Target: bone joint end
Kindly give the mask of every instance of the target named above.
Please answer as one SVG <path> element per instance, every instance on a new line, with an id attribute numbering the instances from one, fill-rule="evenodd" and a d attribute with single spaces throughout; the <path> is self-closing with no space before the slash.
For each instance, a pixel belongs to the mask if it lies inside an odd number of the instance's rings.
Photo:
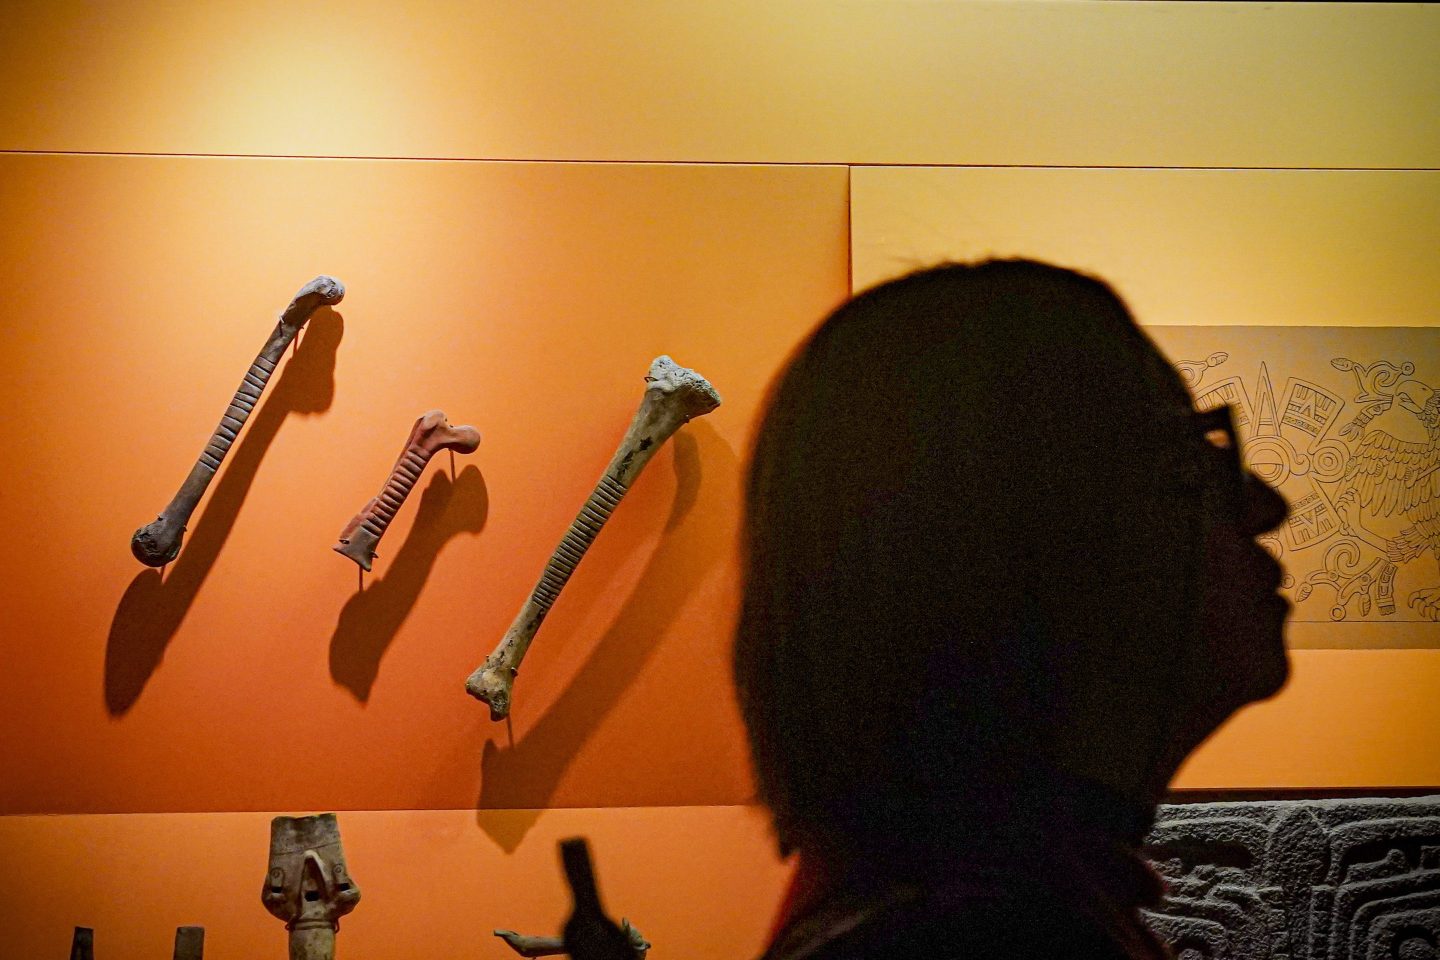
<path id="1" fill-rule="evenodd" d="M 516 671 L 508 665 L 491 663 L 491 658 L 468 677 L 465 685 L 467 693 L 490 706 L 491 721 L 500 721 L 507 717 L 510 709 L 511 691 Z"/>

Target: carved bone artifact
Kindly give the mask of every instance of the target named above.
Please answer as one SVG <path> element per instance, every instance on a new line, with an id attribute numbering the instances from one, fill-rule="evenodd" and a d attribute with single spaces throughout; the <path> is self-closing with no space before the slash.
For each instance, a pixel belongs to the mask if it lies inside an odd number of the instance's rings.
<path id="1" fill-rule="evenodd" d="M 306 284 L 282 312 L 276 327 L 251 365 L 219 424 L 174 498 L 153 522 L 138 529 L 132 537 L 131 548 L 135 557 L 146 566 L 158 567 L 169 563 L 179 552 L 183 535 L 190 517 L 248 417 L 258 403 L 270 377 L 291 341 L 318 308 L 340 302 L 344 295 L 344 287 L 337 279 L 322 275 Z"/>
<path id="2" fill-rule="evenodd" d="M 494 651 L 466 680 L 466 692 L 489 705 L 492 721 L 508 717 L 513 682 L 523 659 L 546 615 L 604 524 L 641 471 L 664 442 L 689 420 L 712 412 L 721 402 L 720 396 L 705 378 L 662 355 L 651 363 L 642 401 L 620 444 L 600 480 L 547 563 L 539 582 Z"/>
<path id="3" fill-rule="evenodd" d="M 360 890 L 346 870 L 336 816 L 332 813 L 305 817 L 277 817 L 272 820 L 269 868 L 261 894 L 262 903 L 271 914 L 287 922 L 290 960 L 333 960 L 336 935 L 340 917 L 352 911 L 360 898 Z"/>
<path id="4" fill-rule="evenodd" d="M 480 443 L 480 433 L 472 426 L 452 426 L 441 410 L 431 410 L 420 417 L 414 424 L 404 447 L 379 495 L 371 500 L 343 529 L 333 550 L 351 559 L 368 572 L 376 555 L 375 548 L 396 513 L 403 504 L 434 454 L 445 448 L 464 454 L 472 453 Z"/>
<path id="5" fill-rule="evenodd" d="M 494 935 L 504 940 L 519 956 L 531 958 L 561 955 L 566 954 L 563 938 L 522 935 L 510 930 L 497 929 L 493 931 Z M 640 932 L 623 917 L 620 930 L 629 938 L 639 960 L 645 960 L 651 945 Z"/>

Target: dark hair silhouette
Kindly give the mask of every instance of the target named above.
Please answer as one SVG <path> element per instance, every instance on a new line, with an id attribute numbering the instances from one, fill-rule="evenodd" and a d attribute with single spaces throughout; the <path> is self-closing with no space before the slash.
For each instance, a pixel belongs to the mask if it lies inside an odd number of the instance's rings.
<path id="1" fill-rule="evenodd" d="M 838 308 L 802 345 L 773 388 L 748 476 L 743 598 L 733 665 L 760 789 L 783 845 L 901 849 L 918 834 L 947 829 L 945 815 L 1037 814 L 1073 788 L 1065 772 L 1124 794 L 1154 796 L 1184 755 L 1239 703 L 1203 710 L 1184 702 L 1206 671 L 1198 618 L 1205 496 L 1195 465 L 1205 438 L 1191 427 L 1189 398 L 1177 377 L 1105 282 L 1030 260 L 945 265 L 870 289 Z"/>

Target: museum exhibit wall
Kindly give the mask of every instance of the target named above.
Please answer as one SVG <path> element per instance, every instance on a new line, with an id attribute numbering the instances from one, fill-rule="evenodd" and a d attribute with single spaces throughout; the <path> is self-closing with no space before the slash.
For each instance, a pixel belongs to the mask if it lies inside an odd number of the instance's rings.
<path id="1" fill-rule="evenodd" d="M 728 677 L 740 468 L 769 377 L 817 319 L 856 286 L 941 257 L 1023 252 L 1104 272 L 1150 323 L 1440 327 L 1435 254 L 1440 205 L 1440 10 L 1430 6 L 1111 3 L 369 4 L 74 4 L 12 3 L 0 41 L 0 256 L 6 502 L 11 518 L 0 658 L 0 959 L 59 955 L 74 924 L 94 926 L 100 960 L 162 956 L 180 923 L 207 926 L 207 956 L 224 960 L 283 951 L 283 928 L 258 905 L 271 815 L 338 810 L 350 868 L 365 894 L 338 940 L 344 957 L 506 956 L 491 927 L 553 932 L 567 909 L 553 843 L 575 833 L 592 837 L 607 905 L 637 922 L 662 958 L 754 955 L 785 880 L 752 792 Z M 1440 787 L 1440 641 L 1307 643 L 1285 693 L 1240 715 L 1193 758 L 1178 786 L 1217 791 L 1400 791 Z M 518 678 L 511 721 L 495 724 L 461 684 L 502 634 L 607 462 L 639 399 L 648 361 L 662 352 L 706 375 L 725 404 L 679 431 L 636 483 L 553 609 Z M 137 565 L 126 542 L 173 494 L 288 298 L 319 272 L 344 281 L 346 299 L 314 317 L 278 370 L 191 522 L 180 557 L 161 573 Z M 436 456 L 385 536 L 371 575 L 329 550 L 344 523 L 380 488 L 416 416 L 435 407 L 483 434 L 472 456 Z"/>

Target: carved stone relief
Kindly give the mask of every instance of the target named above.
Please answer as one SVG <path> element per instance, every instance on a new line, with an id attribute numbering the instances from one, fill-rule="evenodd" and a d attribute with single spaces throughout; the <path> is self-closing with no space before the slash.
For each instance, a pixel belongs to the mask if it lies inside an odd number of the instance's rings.
<path id="1" fill-rule="evenodd" d="M 1169 944 L 1179 960 L 1435 960 L 1440 957 L 1440 796 L 1423 798 L 1202 803 L 1162 805 L 1145 852 L 1165 879 L 1168 893 L 1160 909 L 1146 917 L 1152 928 Z"/>
<path id="2" fill-rule="evenodd" d="M 1291 641 L 1316 646 L 1440 646 L 1440 522 L 1440 330 L 1423 328 L 1155 327 L 1148 331 L 1172 360 L 1202 409 L 1228 404 L 1234 409 L 1245 462 L 1252 471 L 1280 490 L 1292 506 L 1284 525 L 1262 541 L 1286 568 L 1285 592 L 1294 605 Z M 1362 624 L 1402 624 L 1398 629 L 1347 629 Z M 1345 624 L 1346 630 L 1317 629 L 1318 624 Z"/>

